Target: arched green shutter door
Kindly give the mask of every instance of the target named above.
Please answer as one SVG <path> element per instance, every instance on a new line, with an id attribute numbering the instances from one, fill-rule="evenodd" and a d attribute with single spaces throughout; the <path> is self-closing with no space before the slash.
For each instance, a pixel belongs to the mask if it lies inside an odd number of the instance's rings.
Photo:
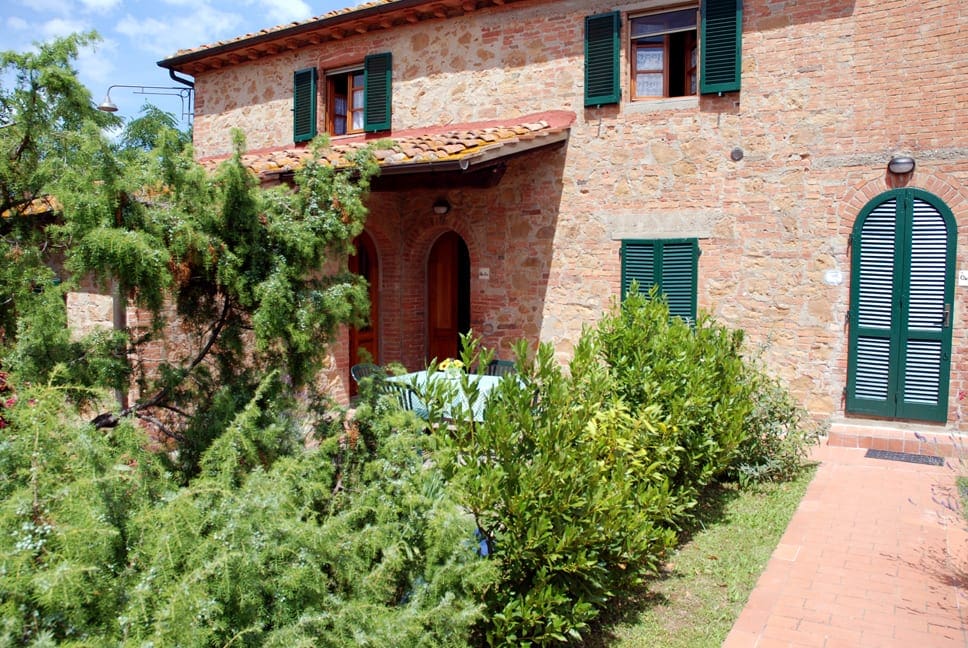
<path id="1" fill-rule="evenodd" d="M 946 421 L 951 340 L 951 311 L 953 300 L 956 230 L 955 221 L 950 211 L 938 198 L 918 190 L 901 188 L 874 199 L 862 212 L 854 228 L 853 241 L 847 411 L 887 417 L 939 421 Z"/>

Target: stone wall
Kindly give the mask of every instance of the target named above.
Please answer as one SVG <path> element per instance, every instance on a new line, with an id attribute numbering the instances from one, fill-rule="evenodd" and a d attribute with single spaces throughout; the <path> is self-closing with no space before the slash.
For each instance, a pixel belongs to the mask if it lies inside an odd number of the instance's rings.
<path id="1" fill-rule="evenodd" d="M 517 336 L 553 341 L 565 359 L 583 324 L 593 322 L 619 294 L 620 239 L 692 236 L 700 237 L 699 302 L 728 324 L 746 329 L 751 341 L 817 416 L 842 416 L 846 369 L 851 227 L 867 200 L 893 186 L 884 169 L 893 152 L 912 154 L 918 165 L 907 185 L 933 191 L 951 207 L 960 226 L 958 268 L 968 268 L 968 114 L 963 81 L 968 75 L 968 17 L 957 0 L 916 3 L 883 0 L 745 1 L 742 91 L 736 94 L 629 103 L 627 74 L 622 104 L 594 109 L 583 108 L 583 21 L 585 16 L 614 9 L 613 2 L 567 0 L 518 4 L 474 12 L 464 18 L 415 24 L 198 75 L 194 142 L 200 156 L 225 154 L 230 148 L 229 126 L 243 128 L 253 149 L 291 144 L 291 72 L 313 65 L 324 71 L 360 62 L 367 53 L 393 52 L 393 128 L 400 129 L 462 123 L 564 108 L 578 115 L 564 150 L 532 153 L 515 161 L 497 189 L 372 195 L 370 228 L 381 256 L 382 361 L 399 360 L 414 368 L 422 361 L 425 261 L 435 236 L 450 228 L 462 235 L 471 252 L 472 325 L 503 352 Z M 968 310 L 965 287 L 956 288 L 949 426 L 966 431 L 963 406 L 968 388 Z M 429 204 L 442 192 L 456 206 L 446 217 L 434 217 Z M 621 4 L 623 12 L 664 6 L 647 0 Z M 839 286 L 823 282 L 830 269 L 844 273 Z M 730 159 L 733 149 L 743 150 L 741 161 Z M 337 348 L 336 366 L 346 361 Z"/>

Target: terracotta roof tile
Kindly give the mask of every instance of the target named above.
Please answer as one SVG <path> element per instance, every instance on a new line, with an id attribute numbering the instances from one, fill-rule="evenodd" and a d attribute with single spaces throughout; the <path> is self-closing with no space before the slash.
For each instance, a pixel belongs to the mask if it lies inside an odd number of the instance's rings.
<path id="1" fill-rule="evenodd" d="M 557 141 L 553 136 L 565 133 L 574 121 L 575 113 L 565 111 L 550 111 L 520 118 L 464 125 L 456 128 L 437 127 L 420 130 L 401 131 L 370 141 L 363 137 L 337 139 L 322 154 L 322 158 L 332 166 L 347 166 L 349 154 L 362 148 L 373 142 L 379 142 L 386 147 L 374 149 L 374 155 L 380 167 L 395 167 L 474 158 L 483 154 L 500 155 L 505 151 L 513 152 L 511 145 L 528 142 L 549 138 L 549 143 Z M 266 149 L 243 154 L 243 163 L 255 174 L 263 178 L 274 174 L 298 170 L 311 155 L 306 145 L 285 148 Z M 203 158 L 200 163 L 212 171 L 229 156 Z"/>
<path id="2" fill-rule="evenodd" d="M 338 9 L 301 21 L 296 21 L 263 29 L 236 37 L 192 48 L 179 50 L 173 57 L 199 52 L 243 41 L 260 36 L 265 36 L 291 28 L 300 26 L 374 7 L 391 4 L 397 0 L 374 0 L 367 2 L 363 2 L 346 8 Z"/>

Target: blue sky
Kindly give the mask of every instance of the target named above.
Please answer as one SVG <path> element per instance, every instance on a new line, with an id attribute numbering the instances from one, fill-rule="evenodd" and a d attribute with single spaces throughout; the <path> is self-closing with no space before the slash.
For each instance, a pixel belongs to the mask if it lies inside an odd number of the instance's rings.
<path id="1" fill-rule="evenodd" d="M 27 51 L 36 43 L 76 32 L 96 30 L 103 39 L 96 48 L 83 52 L 76 64 L 79 77 L 88 88 L 95 103 L 100 103 L 110 85 L 177 86 L 156 63 L 180 50 L 235 37 L 269 27 L 307 19 L 338 9 L 361 4 L 364 0 L 55 0 L 4 0 L 0 9 L 0 50 Z M 137 89 L 117 88 L 111 91 L 111 100 L 120 108 L 117 114 L 127 119 L 136 117 L 144 103 L 149 102 L 180 117 L 182 100 L 176 95 L 139 95 Z"/>

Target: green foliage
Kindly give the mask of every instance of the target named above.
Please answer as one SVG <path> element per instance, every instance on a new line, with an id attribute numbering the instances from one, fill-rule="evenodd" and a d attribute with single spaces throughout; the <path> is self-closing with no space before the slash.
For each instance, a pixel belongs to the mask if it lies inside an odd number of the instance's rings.
<path id="1" fill-rule="evenodd" d="M 746 366 L 741 355 L 743 331 L 728 329 L 702 312 L 693 325 L 669 314 L 667 302 L 655 290 L 646 297 L 634 287 L 618 309 L 602 318 L 596 332 L 603 359 L 615 377 L 617 393 L 633 412 L 645 407 L 658 407 L 660 419 L 676 432 L 677 471 L 671 476 L 672 486 L 679 497 L 693 500 L 704 486 L 727 469 L 746 436 L 747 419 L 753 409 L 752 388 L 746 378 Z"/>
<path id="2" fill-rule="evenodd" d="M 170 134 L 174 134 L 176 142 L 183 148 L 191 142 L 190 134 L 178 130 L 178 123 L 175 116 L 160 109 L 146 102 L 138 117 L 127 123 L 119 141 L 122 150 L 135 150 L 150 151 L 164 147 L 163 139 Z"/>
<path id="3" fill-rule="evenodd" d="M 20 302 L 32 316 L 18 320 L 17 345 L 7 357 L 8 366 L 16 368 L 17 374 L 26 380 L 46 380 L 63 388 L 78 402 L 88 402 L 90 394 L 86 386 L 95 385 L 118 387 L 126 384 L 130 369 L 125 356 L 126 336 L 121 332 L 97 330 L 81 338 L 74 339 L 67 324 L 64 297 L 68 284 L 46 287 Z"/>
<path id="4" fill-rule="evenodd" d="M 490 397 L 484 422 L 456 418 L 451 426 L 433 424 L 442 448 L 435 458 L 460 502 L 472 513 L 488 557 L 500 565 L 501 581 L 485 593 L 488 613 L 478 629 L 483 639 L 491 645 L 544 645 L 574 640 L 610 599 L 628 590 L 653 571 L 676 537 L 665 523 L 676 515 L 664 459 L 671 455 L 669 428 L 648 409 L 634 416 L 621 402 L 613 401 L 611 378 L 596 357 L 593 338 L 585 334 L 577 347 L 567 375 L 555 361 L 552 347 L 543 343 L 531 360 L 523 343 L 516 349 L 519 374 L 503 381 Z M 463 364 L 473 367 L 480 361 L 473 343 L 465 346 Z M 476 396 L 465 379 L 462 388 L 470 401 Z"/>
<path id="5" fill-rule="evenodd" d="M 0 644 L 156 645 L 463 646 L 483 613 L 482 592 L 496 582 L 496 565 L 477 556 L 473 519 L 450 494 L 434 462 L 435 440 L 418 430 L 382 428 L 368 447 L 353 430 L 323 438 L 315 449 L 288 444 L 294 429 L 275 407 L 279 381 L 270 375 L 228 428 L 202 456 L 200 475 L 185 487 L 162 469 L 159 455 L 146 451 L 147 437 L 127 422 L 105 432 L 69 416 L 61 389 L 18 389 L 20 399 L 3 413 L 7 421 L 0 454 Z"/>
<path id="6" fill-rule="evenodd" d="M 728 477 L 738 480 L 744 486 L 757 482 L 790 480 L 799 475 L 811 445 L 816 443 L 820 432 L 819 426 L 808 418 L 807 413 L 775 377 L 771 376 L 756 362 L 748 361 L 746 379 L 754 405 L 746 420 L 747 435 L 741 444 L 727 473 Z"/>
<path id="7" fill-rule="evenodd" d="M 369 150 L 361 150 L 348 167 L 336 169 L 320 161 L 325 140 L 313 144 L 314 156 L 296 176 L 297 192 L 286 186 L 265 192 L 243 162 L 244 136 L 234 133 L 235 154 L 211 176 L 195 163 L 185 134 L 174 130 L 171 116 L 149 107 L 126 127 L 118 145 L 104 137 L 104 126 L 118 123 L 97 110 L 70 68 L 80 46 L 97 40 L 91 35 L 71 37 L 39 46 L 38 54 L 0 53 L 0 66 L 17 81 L 0 92 L 2 210 L 0 229 L 0 356 L 9 370 L 35 382 L 47 382 L 56 367 L 62 384 L 127 390 L 130 378 L 136 380 L 142 398 L 119 412 L 103 412 L 94 419 L 101 426 L 115 425 L 120 417 L 133 415 L 152 423 L 158 433 L 181 448 L 176 464 L 187 479 L 198 472 L 201 455 L 255 395 L 261 378 L 277 371 L 291 387 L 311 389 L 338 329 L 344 324 L 361 325 L 369 309 L 366 280 L 341 268 L 367 216 L 363 200 L 378 166 Z M 125 331 L 86 340 L 69 340 L 63 318 L 50 297 L 50 268 L 58 268 L 63 281 L 94 279 L 105 292 L 117 288 L 119 295 L 147 309 L 153 321 L 134 338 Z M 139 356 L 177 323 L 165 320 L 167 303 L 176 305 L 181 340 L 164 365 L 120 362 Z"/>
<path id="8" fill-rule="evenodd" d="M 131 514 L 156 498 L 164 481 L 156 456 L 144 450 L 144 436 L 132 426 L 123 424 L 106 433 L 80 422 L 65 405 L 62 390 L 30 388 L 19 384 L 17 405 L 4 411 L 9 424 L 0 443 L 0 581 L 0 645 L 26 645 L 36 642 L 95 642 L 97 637 L 117 636 L 116 614 L 126 597 L 125 586 L 130 542 L 128 521 Z"/>

